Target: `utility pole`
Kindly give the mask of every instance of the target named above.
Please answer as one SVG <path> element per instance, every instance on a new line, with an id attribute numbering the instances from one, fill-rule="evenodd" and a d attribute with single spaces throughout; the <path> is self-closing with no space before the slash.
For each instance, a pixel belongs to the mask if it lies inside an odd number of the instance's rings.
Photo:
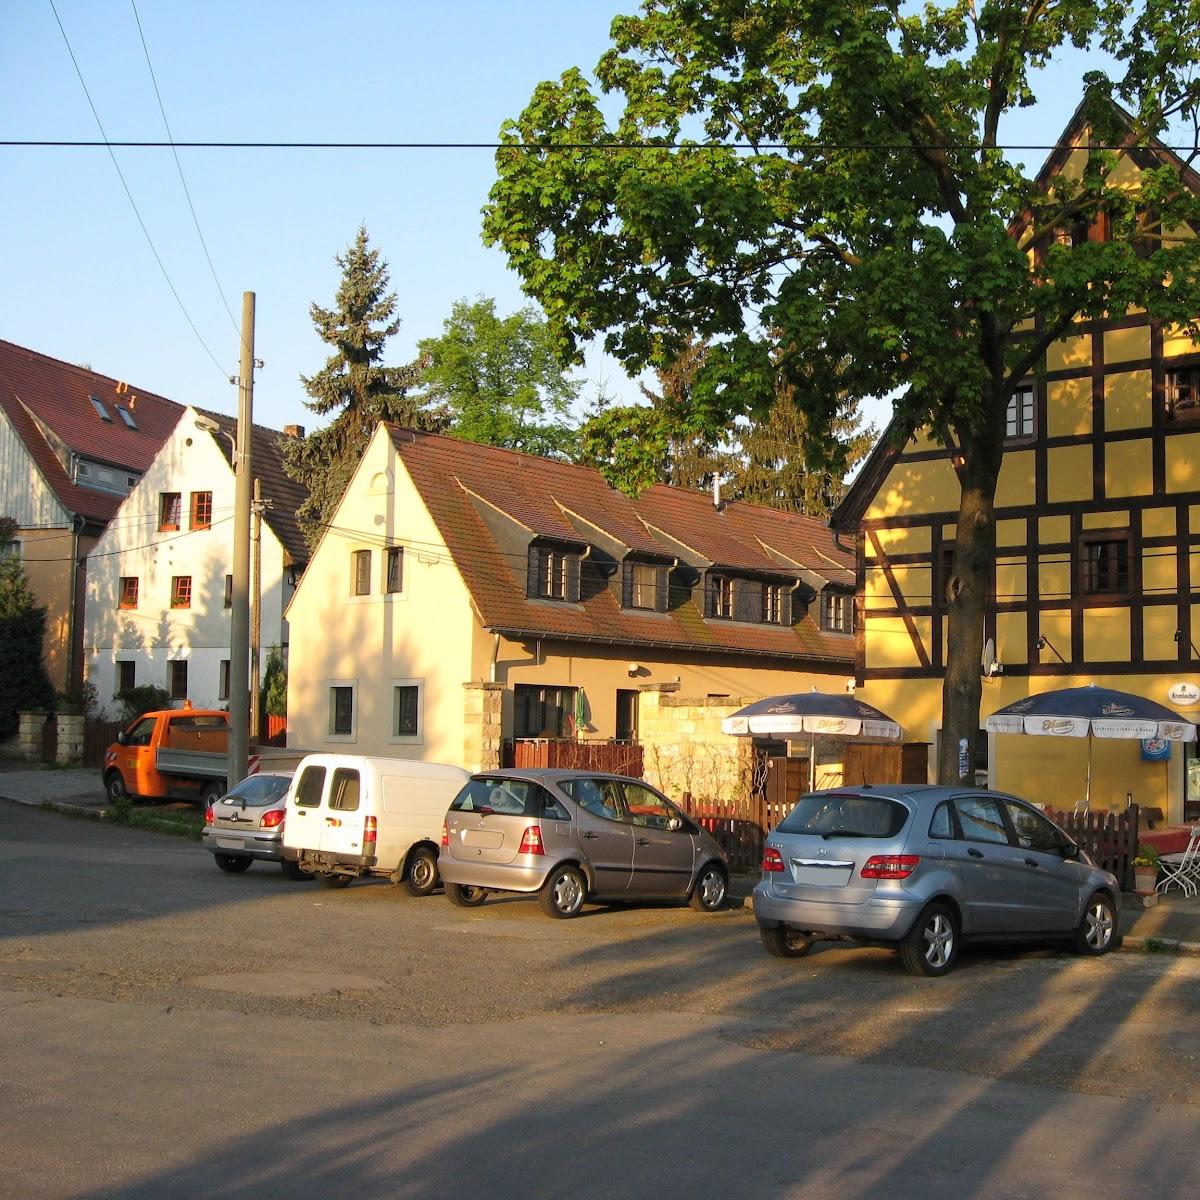
<path id="1" fill-rule="evenodd" d="M 236 446 L 234 456 L 235 498 L 231 627 L 229 712 L 231 725 L 227 782 L 230 787 L 245 778 L 247 771 L 249 723 L 249 586 L 250 578 L 251 448 L 254 360 L 255 293 L 243 292 L 241 347 L 237 381 L 239 394 Z"/>
<path id="2" fill-rule="evenodd" d="M 253 482 L 252 571 L 250 598 L 250 625 L 249 688 L 250 710 L 249 730 L 251 744 L 261 741 L 259 692 L 260 688 L 261 617 L 261 533 L 263 504 L 261 492 L 261 480 L 256 477 Z"/>

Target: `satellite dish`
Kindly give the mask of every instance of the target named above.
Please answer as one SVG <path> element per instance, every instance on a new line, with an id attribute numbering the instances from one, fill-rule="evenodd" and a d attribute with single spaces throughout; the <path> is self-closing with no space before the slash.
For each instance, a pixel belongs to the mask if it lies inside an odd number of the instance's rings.
<path id="1" fill-rule="evenodd" d="M 994 674 L 996 661 L 995 648 L 994 640 L 989 636 L 985 641 L 981 657 L 981 673 L 986 677 L 990 677 Z"/>

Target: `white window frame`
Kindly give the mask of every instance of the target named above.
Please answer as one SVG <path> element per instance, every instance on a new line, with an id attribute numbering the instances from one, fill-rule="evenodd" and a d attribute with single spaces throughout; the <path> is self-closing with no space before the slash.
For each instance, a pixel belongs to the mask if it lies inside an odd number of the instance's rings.
<path id="1" fill-rule="evenodd" d="M 1013 392 L 1006 406 L 1005 421 L 1005 442 L 1022 442 L 1036 437 L 1037 427 L 1037 395 L 1033 383 L 1019 386 Z M 1010 433 L 1010 422 L 1015 429 Z M 1024 418 L 1028 419 L 1027 429 Z"/>
<path id="2" fill-rule="evenodd" d="M 356 742 L 359 716 L 358 685 L 357 679 L 327 679 L 325 686 L 327 701 L 327 725 L 326 740 L 330 742 L 349 743 Z M 333 693 L 334 688 L 350 688 L 352 709 L 351 718 L 351 729 L 349 733 L 341 734 L 333 732 L 335 715 L 335 709 Z"/>
<path id="3" fill-rule="evenodd" d="M 390 744 L 411 745 L 421 745 L 424 741 L 424 716 L 425 682 L 424 678 L 399 678 L 391 680 L 391 702 L 389 716 L 389 736 L 387 740 Z M 398 725 L 398 702 L 397 689 L 402 687 L 415 687 L 417 691 L 417 730 L 415 735 L 401 735 L 395 732 Z"/>

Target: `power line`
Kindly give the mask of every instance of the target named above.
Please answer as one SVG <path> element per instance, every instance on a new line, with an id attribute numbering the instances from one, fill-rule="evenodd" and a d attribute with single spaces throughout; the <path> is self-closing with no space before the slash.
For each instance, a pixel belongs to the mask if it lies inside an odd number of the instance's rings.
<path id="1" fill-rule="evenodd" d="M 240 340 L 242 334 L 218 278 L 213 261 L 206 243 L 182 168 L 178 152 L 172 143 L 172 152 L 179 176 L 198 237 L 215 285 L 231 324 L 237 332 Z M 133 13 L 163 122 L 168 138 L 174 141 L 174 136 L 171 131 L 136 4 L 136 0 L 130 0 Z"/>
<path id="2" fill-rule="evenodd" d="M 54 15 L 78 78 L 103 140 L 90 144 L 106 148 L 128 200 L 153 256 L 180 310 L 195 336 L 224 379 L 228 379 L 230 374 L 219 362 L 199 332 L 168 273 L 139 210 L 112 147 L 122 144 L 110 142 L 87 86 L 65 29 L 53 0 L 48 0 Z"/>

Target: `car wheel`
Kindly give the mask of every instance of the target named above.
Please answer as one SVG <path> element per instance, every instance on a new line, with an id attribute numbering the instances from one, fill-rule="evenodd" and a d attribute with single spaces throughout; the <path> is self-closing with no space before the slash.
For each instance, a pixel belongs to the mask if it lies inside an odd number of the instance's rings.
<path id="1" fill-rule="evenodd" d="M 760 926 L 760 939 L 767 952 L 774 957 L 797 958 L 807 955 L 815 944 L 812 939 L 795 939 L 789 934 L 784 926 Z"/>
<path id="2" fill-rule="evenodd" d="M 122 776 L 119 772 L 114 770 L 109 772 L 105 779 L 105 789 L 108 800 L 115 804 L 130 797 Z"/>
<path id="3" fill-rule="evenodd" d="M 959 931 L 957 917 L 947 905 L 935 902 L 925 908 L 900 946 L 901 959 L 906 970 L 911 974 L 935 977 L 947 974 L 955 961 L 958 953 Z"/>
<path id="4" fill-rule="evenodd" d="M 487 892 L 485 888 L 457 884 L 447 883 L 444 890 L 447 898 L 451 903 L 459 907 L 475 907 L 481 905 L 487 897 Z"/>
<path id="5" fill-rule="evenodd" d="M 297 881 L 309 880 L 313 878 L 312 874 L 303 870 L 297 862 L 290 860 L 282 860 L 280 864 L 283 875 L 290 880 Z"/>
<path id="6" fill-rule="evenodd" d="M 702 870 L 689 897 L 689 904 L 694 910 L 711 913 L 720 910 L 724 904 L 727 896 L 728 882 L 725 872 L 718 864 L 710 863 Z"/>
<path id="7" fill-rule="evenodd" d="M 538 894 L 538 899 L 542 909 L 547 915 L 557 918 L 567 918 L 575 916 L 582 908 L 586 895 L 586 884 L 584 878 L 576 868 L 569 866 L 560 866 L 551 872 Z"/>
<path id="8" fill-rule="evenodd" d="M 421 847 L 414 852 L 409 862 L 404 883 L 412 896 L 426 896 L 433 892 L 439 880 L 436 855 L 427 847 Z"/>
<path id="9" fill-rule="evenodd" d="M 217 853 L 214 856 L 217 866 L 222 870 L 229 873 L 242 873 L 249 869 L 253 861 L 250 856 Z"/>
<path id="10" fill-rule="evenodd" d="M 202 807 L 207 807 L 216 803 L 225 793 L 225 789 L 220 785 L 216 783 L 208 783 L 202 789 L 200 793 L 200 803 Z"/>
<path id="11" fill-rule="evenodd" d="M 1077 953 L 1089 956 L 1102 955 L 1117 947 L 1120 943 L 1119 926 L 1117 912 L 1112 900 L 1105 894 L 1099 892 L 1090 897 L 1074 940 L 1074 948 Z"/>
<path id="12" fill-rule="evenodd" d="M 323 873 L 318 876 L 320 882 L 323 887 L 331 889 L 343 889 L 349 886 L 353 877 L 347 874 L 331 873 Z"/>

